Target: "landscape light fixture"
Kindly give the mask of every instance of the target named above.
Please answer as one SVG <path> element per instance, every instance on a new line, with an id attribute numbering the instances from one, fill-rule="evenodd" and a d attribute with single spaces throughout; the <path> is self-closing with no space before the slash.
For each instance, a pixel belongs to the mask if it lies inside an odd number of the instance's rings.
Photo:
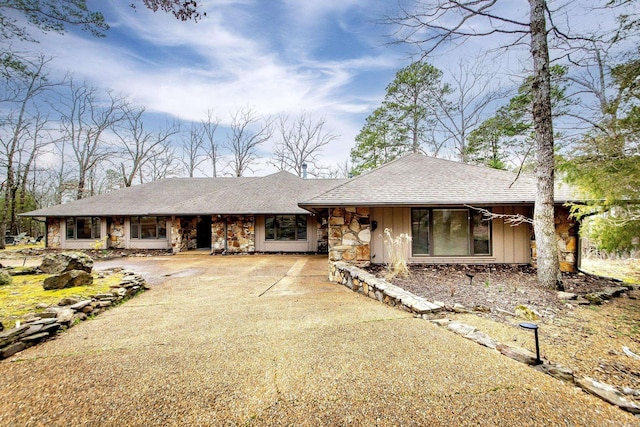
<path id="1" fill-rule="evenodd" d="M 475 275 L 470 273 L 466 273 L 466 276 L 469 277 L 470 281 L 469 284 L 472 285 L 473 277 L 474 279 Z"/>
<path id="2" fill-rule="evenodd" d="M 536 356 L 535 365 L 539 365 L 543 363 L 541 359 L 540 358 L 539 346 L 538 333 L 538 325 L 533 323 L 524 322 L 519 324 L 519 326 L 525 329 L 532 330 L 534 331 L 535 336 Z"/>

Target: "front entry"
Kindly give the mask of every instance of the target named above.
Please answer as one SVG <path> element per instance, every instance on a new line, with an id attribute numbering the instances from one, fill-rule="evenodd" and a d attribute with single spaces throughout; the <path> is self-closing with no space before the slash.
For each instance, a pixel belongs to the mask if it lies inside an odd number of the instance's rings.
<path id="1" fill-rule="evenodd" d="M 211 245 L 212 221 L 211 216 L 203 216 L 198 219 L 197 225 L 197 248 L 206 248 L 210 249 Z"/>

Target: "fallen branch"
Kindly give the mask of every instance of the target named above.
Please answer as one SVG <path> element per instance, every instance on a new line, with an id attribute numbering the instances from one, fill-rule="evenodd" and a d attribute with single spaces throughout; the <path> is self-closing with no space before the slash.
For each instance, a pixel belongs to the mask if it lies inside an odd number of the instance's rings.
<path id="1" fill-rule="evenodd" d="M 524 223 L 533 224 L 533 219 L 528 217 L 521 214 L 503 214 L 495 213 L 487 209 L 476 207 L 469 205 L 464 205 L 464 206 L 477 211 L 481 213 L 484 219 L 488 220 L 499 219 L 503 219 L 505 223 L 509 224 L 513 227 L 518 226 Z"/>

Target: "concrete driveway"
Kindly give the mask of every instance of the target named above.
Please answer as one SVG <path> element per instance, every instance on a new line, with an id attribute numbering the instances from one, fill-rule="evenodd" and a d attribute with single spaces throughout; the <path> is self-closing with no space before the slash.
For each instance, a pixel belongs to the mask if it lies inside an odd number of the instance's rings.
<path id="1" fill-rule="evenodd" d="M 0 426 L 54 425 L 77 426 L 252 425 L 436 425 L 571 426 L 637 425 L 638 419 L 576 389 L 449 332 L 326 281 L 326 257 L 297 256 L 205 256 L 197 254 L 155 258 L 130 258 L 95 265 L 97 269 L 115 264 L 126 265 L 146 275 L 152 284 L 150 291 L 62 334 L 59 338 L 30 349 L 0 363 Z"/>

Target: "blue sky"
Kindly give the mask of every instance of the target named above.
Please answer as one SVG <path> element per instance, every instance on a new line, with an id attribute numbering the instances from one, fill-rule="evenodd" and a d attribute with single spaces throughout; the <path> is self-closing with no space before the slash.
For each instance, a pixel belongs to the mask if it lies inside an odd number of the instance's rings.
<path id="1" fill-rule="evenodd" d="M 142 7 L 132 11 L 124 0 L 89 0 L 89 7 L 102 11 L 111 27 L 105 38 L 96 38 L 75 29 L 63 35 L 47 33 L 39 37 L 41 48 L 55 58 L 52 65 L 58 75 L 71 71 L 76 80 L 85 80 L 94 86 L 107 88 L 126 95 L 136 104 L 144 106 L 162 120 L 176 118 L 187 121 L 203 120 L 209 108 L 224 123 L 230 121 L 230 113 L 249 106 L 260 115 L 288 114 L 294 116 L 304 110 L 317 117 L 326 117 L 328 129 L 341 136 L 323 151 L 323 163 L 330 167 L 346 159 L 366 116 L 380 104 L 385 88 L 397 70 L 410 62 L 406 48 L 387 44 L 388 27 L 376 23 L 388 10 L 389 1 L 326 0 L 319 2 L 289 0 L 259 1 L 243 0 L 199 1 L 207 16 L 197 23 L 176 21 L 171 15 L 151 12 Z M 265 166 L 258 169 L 257 174 L 270 172 Z M 263 149 L 267 157 L 271 149 L 268 143 Z M 224 142 L 224 130 L 219 130 L 219 137 Z"/>
<path id="2" fill-rule="evenodd" d="M 224 125 L 230 121 L 230 114 L 246 106 L 260 115 L 286 114 L 293 116 L 305 111 L 327 119 L 328 130 L 341 136 L 323 150 L 323 164 L 333 166 L 347 158 L 367 115 L 381 103 L 386 85 L 393 79 L 396 71 L 411 62 L 411 54 L 407 46 L 387 44 L 394 28 L 378 23 L 384 16 L 393 13 L 396 2 L 389 0 L 202 0 L 198 2 L 208 15 L 197 23 L 176 21 L 170 14 L 154 13 L 142 7 L 134 11 L 127 0 L 88 0 L 90 8 L 103 12 L 111 27 L 105 38 L 96 38 L 75 29 L 63 35 L 49 33 L 39 36 L 41 50 L 55 58 L 51 65 L 55 74 L 73 73 L 75 79 L 128 96 L 135 104 L 146 107 L 159 122 L 176 118 L 187 121 L 200 121 L 211 108 Z M 518 85 L 510 76 L 529 66 L 525 48 L 506 53 L 496 53 L 490 62 L 492 78 L 501 85 Z M 479 52 L 500 44 L 498 37 L 470 40 L 462 46 L 452 47 L 429 60 L 445 72 L 462 58 L 473 59 Z M 529 6 L 525 0 L 511 0 L 503 4 L 511 15 L 527 15 Z M 254 174 L 261 175 L 272 171 L 264 158 Z M 589 16 L 585 9 L 573 8 L 572 17 Z M 275 140 L 262 148 L 267 157 Z M 224 128 L 217 133 L 220 141 L 225 142 Z"/>

